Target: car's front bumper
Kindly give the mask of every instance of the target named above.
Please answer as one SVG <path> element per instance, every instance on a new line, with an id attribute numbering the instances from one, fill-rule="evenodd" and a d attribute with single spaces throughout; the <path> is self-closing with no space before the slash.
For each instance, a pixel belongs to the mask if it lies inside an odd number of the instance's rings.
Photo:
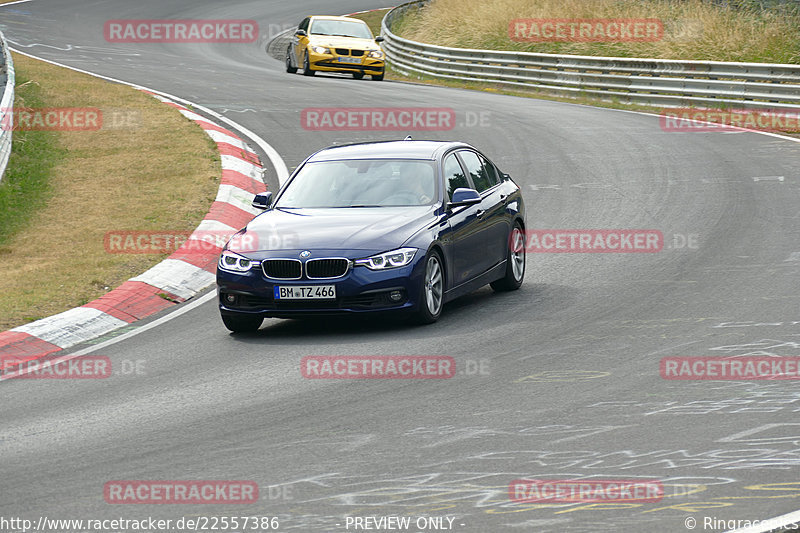
<path id="1" fill-rule="evenodd" d="M 330 280 L 306 279 L 287 281 L 272 280 L 264 276 L 258 267 L 245 274 L 238 274 L 218 269 L 217 276 L 217 286 L 219 309 L 224 314 L 253 314 L 265 317 L 286 318 L 317 315 L 388 312 L 399 313 L 414 311 L 417 307 L 423 279 L 422 262 L 417 259 L 406 267 L 374 271 L 362 266 L 354 267 L 343 277 Z M 298 286 L 334 285 L 336 289 L 336 298 L 332 300 L 313 299 L 309 300 L 275 300 L 273 287 L 277 286 Z M 400 292 L 400 300 L 393 300 L 390 295 Z"/>
<path id="2" fill-rule="evenodd" d="M 385 68 L 385 60 L 366 56 L 361 57 L 361 63 L 344 63 L 339 61 L 340 56 L 333 54 L 319 54 L 312 51 L 309 54 L 309 61 L 312 69 L 318 71 L 341 72 L 361 72 L 371 75 L 379 75 L 383 73 Z"/>

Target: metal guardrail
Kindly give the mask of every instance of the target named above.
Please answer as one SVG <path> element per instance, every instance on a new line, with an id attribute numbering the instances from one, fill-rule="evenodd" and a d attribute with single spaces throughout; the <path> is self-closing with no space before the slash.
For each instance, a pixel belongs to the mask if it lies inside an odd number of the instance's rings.
<path id="1" fill-rule="evenodd" d="M 453 48 L 421 43 L 399 37 L 391 31 L 392 24 L 411 10 L 420 9 L 430 0 L 417 0 L 399 6 L 387 13 L 382 22 L 383 47 L 390 64 L 394 69 L 407 75 L 422 75 L 461 80 L 486 82 L 533 88 L 563 95 L 584 95 L 623 102 L 666 107 L 696 106 L 784 110 L 800 108 L 800 65 L 696 61 L 584 56 Z"/>
<path id="2" fill-rule="evenodd" d="M 12 58 L 4 36 L 0 31 L 0 54 L 2 57 L 0 67 L 0 79 L 5 78 L 5 84 L 0 101 L 0 181 L 4 175 L 11 151 L 12 141 L 13 109 L 15 81 L 15 75 Z"/>

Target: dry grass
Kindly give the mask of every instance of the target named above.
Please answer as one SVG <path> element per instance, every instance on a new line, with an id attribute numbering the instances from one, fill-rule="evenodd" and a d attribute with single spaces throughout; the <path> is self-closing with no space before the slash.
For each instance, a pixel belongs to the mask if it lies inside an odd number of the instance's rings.
<path id="1" fill-rule="evenodd" d="M 19 80 L 37 84 L 45 107 L 97 107 L 104 111 L 104 126 L 100 131 L 58 133 L 54 140 L 66 155 L 57 162 L 49 178 L 49 194 L 44 206 L 33 214 L 29 223 L 11 236 L 0 250 L 0 331 L 83 304 L 96 298 L 163 259 L 161 255 L 123 255 L 105 253 L 103 235 L 109 230 L 193 230 L 204 215 L 215 197 L 221 175 L 219 157 L 214 145 L 199 127 L 162 103 L 141 92 L 15 54 L 14 60 Z M 121 127 L 109 128 L 111 110 L 131 112 L 134 120 Z M 18 98 L 15 107 L 26 104 Z"/>
<path id="2" fill-rule="evenodd" d="M 631 57 L 784 63 L 800 63 L 800 21 L 798 17 L 774 11 L 738 10 L 726 9 L 698 0 L 492 0 L 465 3 L 461 0 L 434 0 L 425 8 L 399 22 L 395 33 L 412 40 L 453 47 L 509 50 L 563 54 Z M 566 42 L 524 43 L 513 41 L 509 35 L 509 21 L 527 18 L 657 18 L 664 23 L 664 39 L 654 42 L 628 42 L 606 43 Z"/>
<path id="3" fill-rule="evenodd" d="M 481 91 L 514 96 L 566 102 L 607 108 L 640 111 L 650 113 L 660 113 L 660 108 L 640 104 L 626 103 L 621 102 L 616 99 L 602 100 L 581 95 L 569 96 L 561 96 L 532 87 L 526 88 L 513 88 L 500 84 L 457 80 L 418 75 L 411 77 L 405 75 L 392 69 L 391 64 L 386 73 L 386 79 L 411 82 L 421 84 L 434 85 Z M 381 20 L 390 9 L 386 9 L 354 16 L 366 21 L 376 35 L 379 33 Z M 788 129 L 780 133 L 790 136 L 800 138 L 800 132 L 792 129 Z"/>

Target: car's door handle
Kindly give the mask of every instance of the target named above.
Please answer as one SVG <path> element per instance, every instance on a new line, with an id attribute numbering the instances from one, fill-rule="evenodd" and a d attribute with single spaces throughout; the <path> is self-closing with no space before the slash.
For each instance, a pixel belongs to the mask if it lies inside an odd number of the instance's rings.
<path id="1" fill-rule="evenodd" d="M 479 209 L 477 212 L 477 218 L 482 218 L 485 213 L 485 210 Z"/>
<path id="2" fill-rule="evenodd" d="M 501 202 L 506 200 L 508 197 L 509 196 L 505 194 L 501 194 L 500 196 L 500 200 Z"/>

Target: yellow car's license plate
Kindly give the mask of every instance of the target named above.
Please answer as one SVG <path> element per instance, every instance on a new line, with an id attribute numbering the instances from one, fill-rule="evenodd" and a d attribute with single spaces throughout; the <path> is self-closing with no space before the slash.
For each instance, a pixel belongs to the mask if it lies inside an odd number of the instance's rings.
<path id="1" fill-rule="evenodd" d="M 310 286 L 274 286 L 274 300 L 305 300 L 318 299 L 323 300 L 336 298 L 336 294 L 335 285 L 314 285 Z"/>
<path id="2" fill-rule="evenodd" d="M 361 58 L 353 57 L 339 57 L 338 61 L 342 63 L 361 64 Z"/>

